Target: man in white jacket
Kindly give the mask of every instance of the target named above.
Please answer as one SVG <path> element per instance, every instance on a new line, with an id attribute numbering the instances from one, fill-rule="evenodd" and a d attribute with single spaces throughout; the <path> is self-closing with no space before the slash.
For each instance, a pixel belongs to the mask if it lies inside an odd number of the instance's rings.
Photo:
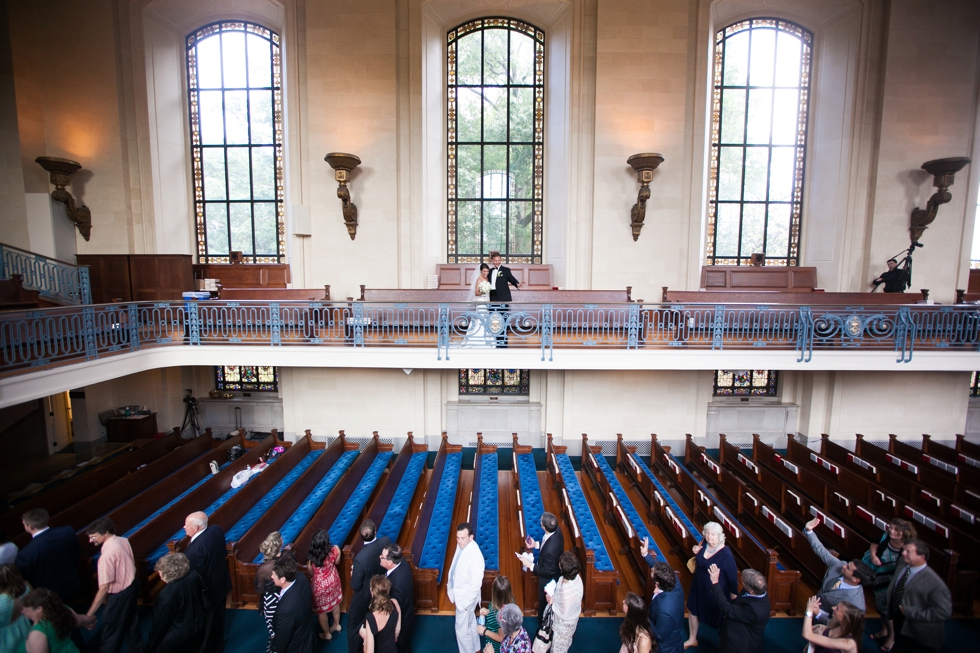
<path id="1" fill-rule="evenodd" d="M 481 594 L 485 565 L 484 557 L 478 545 L 474 541 L 475 537 L 472 526 L 466 522 L 458 524 L 456 535 L 457 547 L 449 573 L 448 586 L 448 598 L 456 607 L 455 630 L 459 653 L 479 653 L 480 645 L 475 612 L 481 600 Z"/>

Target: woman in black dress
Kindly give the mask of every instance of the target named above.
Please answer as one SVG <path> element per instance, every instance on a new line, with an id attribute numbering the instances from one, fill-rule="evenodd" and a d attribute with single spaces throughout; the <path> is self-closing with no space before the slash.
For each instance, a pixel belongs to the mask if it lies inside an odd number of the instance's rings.
<path id="1" fill-rule="evenodd" d="M 390 599 L 391 583 L 385 575 L 375 575 L 370 581 L 371 601 L 369 611 L 359 633 L 364 641 L 364 653 L 397 653 L 396 642 L 401 630 L 401 610 L 397 600 Z"/>
<path id="2" fill-rule="evenodd" d="M 189 561 L 183 553 L 172 553 L 164 556 L 158 560 L 154 568 L 166 586 L 160 593 L 155 604 L 150 633 L 144 651 L 148 653 L 176 653 L 198 649 L 203 639 L 204 629 L 204 584 L 198 573 L 191 569 Z"/>

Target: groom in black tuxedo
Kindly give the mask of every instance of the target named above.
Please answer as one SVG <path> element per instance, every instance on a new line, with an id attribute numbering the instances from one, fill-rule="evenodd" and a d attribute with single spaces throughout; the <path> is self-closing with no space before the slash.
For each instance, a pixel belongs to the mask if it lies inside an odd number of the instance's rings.
<path id="1" fill-rule="evenodd" d="M 519 289 L 523 287 L 523 283 L 519 282 L 512 274 L 509 268 L 501 265 L 501 256 L 499 252 L 493 251 L 489 254 L 491 263 L 490 274 L 491 289 L 490 294 L 491 310 L 495 310 L 506 318 L 508 310 L 508 302 L 512 300 L 510 284 Z M 507 348 L 507 338 L 506 329 L 496 336 L 496 348 Z"/>

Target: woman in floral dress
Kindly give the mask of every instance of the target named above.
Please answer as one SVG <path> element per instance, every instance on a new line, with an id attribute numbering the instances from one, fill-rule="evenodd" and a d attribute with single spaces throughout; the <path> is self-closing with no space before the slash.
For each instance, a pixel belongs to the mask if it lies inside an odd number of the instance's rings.
<path id="1" fill-rule="evenodd" d="M 340 632 L 340 605 L 342 598 L 342 591 L 340 579 L 336 566 L 340 558 L 340 549 L 335 545 L 331 545 L 327 531 L 321 528 L 312 538 L 307 558 L 313 574 L 313 610 L 316 614 L 322 631 L 319 635 L 320 639 L 327 640 L 332 639 L 332 632 Z M 329 625 L 329 614 L 333 616 L 334 626 Z"/>

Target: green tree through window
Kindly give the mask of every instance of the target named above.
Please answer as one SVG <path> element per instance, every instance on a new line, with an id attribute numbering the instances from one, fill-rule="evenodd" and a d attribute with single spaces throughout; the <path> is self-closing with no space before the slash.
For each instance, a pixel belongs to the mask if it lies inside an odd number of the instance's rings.
<path id="1" fill-rule="evenodd" d="M 779 19 L 755 18 L 730 25 L 716 34 L 706 257 L 708 265 L 747 265 L 753 253 L 764 253 L 766 265 L 798 265 L 808 107 L 812 34 L 798 25 Z"/>
<path id="2" fill-rule="evenodd" d="M 220 22 L 201 28 L 187 37 L 187 69 L 193 179 L 199 261 L 203 263 L 228 262 L 230 251 L 241 251 L 248 262 L 282 262 L 285 255 L 281 65 L 279 35 L 265 28 L 248 22 Z"/>
<path id="3" fill-rule="evenodd" d="M 469 22 L 448 32 L 448 109 L 448 263 L 480 261 L 491 251 L 499 251 L 507 262 L 541 263 L 542 255 L 544 32 L 528 24 L 508 18 L 485 18 Z"/>

